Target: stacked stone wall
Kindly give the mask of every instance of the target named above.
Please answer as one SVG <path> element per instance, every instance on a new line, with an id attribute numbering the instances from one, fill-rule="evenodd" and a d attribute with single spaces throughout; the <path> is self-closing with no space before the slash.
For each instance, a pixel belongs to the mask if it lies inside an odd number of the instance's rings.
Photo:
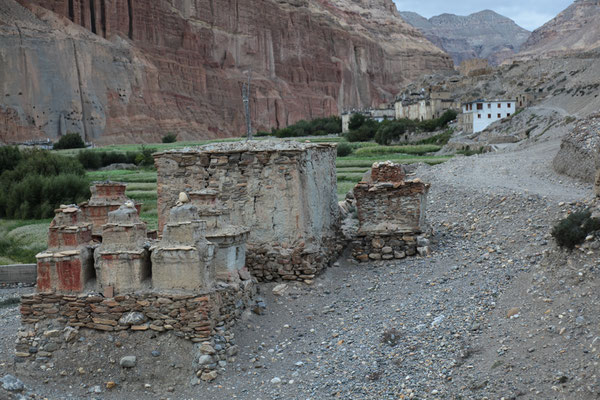
<path id="1" fill-rule="evenodd" d="M 93 294 L 67 295 L 51 292 L 36 293 L 22 296 L 20 309 L 22 318 L 22 326 L 16 346 L 15 356 L 22 359 L 46 359 L 52 357 L 53 352 L 66 346 L 77 337 L 79 330 L 88 329 L 100 332 L 124 332 L 130 335 L 149 330 L 164 334 L 171 334 L 177 337 L 197 343 L 213 343 L 231 326 L 249 304 L 256 291 L 255 285 L 248 280 L 234 285 L 221 284 L 218 289 L 204 293 L 174 292 L 141 292 L 107 298 Z M 199 376 L 216 369 L 216 361 L 224 358 L 232 353 L 231 347 L 236 345 L 230 340 L 216 346 L 216 351 L 211 353 L 213 362 L 199 365 Z"/>

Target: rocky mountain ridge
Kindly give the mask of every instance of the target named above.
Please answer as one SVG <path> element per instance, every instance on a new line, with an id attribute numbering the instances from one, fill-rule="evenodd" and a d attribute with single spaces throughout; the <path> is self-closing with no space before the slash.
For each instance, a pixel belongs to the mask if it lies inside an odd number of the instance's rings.
<path id="1" fill-rule="evenodd" d="M 427 19 L 414 12 L 400 12 L 401 17 L 410 24 L 424 33 L 427 38 L 439 47 L 447 52 L 452 56 L 454 63 L 458 66 L 462 61 L 474 58 L 488 59 L 491 65 L 498 65 L 503 61 L 518 52 L 521 46 L 529 36 L 530 32 L 520 27 L 510 19 L 490 10 L 485 10 L 466 16 L 462 16 L 446 13 Z"/>
<path id="2" fill-rule="evenodd" d="M 240 135 L 245 129 L 240 87 L 251 72 L 251 109 L 253 126 L 258 129 L 281 127 L 301 119 L 338 114 L 343 108 L 375 106 L 394 97 L 402 85 L 424 73 L 451 68 L 450 58 L 399 17 L 392 0 L 278 0 L 228 1 L 222 0 L 144 1 L 116 0 L 111 2 L 75 0 L 5 0 L 0 13 L 0 143 L 38 138 L 54 139 L 67 132 L 78 132 L 89 141 L 104 143 L 156 141 L 167 132 L 177 133 L 180 140 Z"/>
<path id="3" fill-rule="evenodd" d="M 600 50 L 600 0 L 577 0 L 553 19 L 534 31 L 529 38 L 523 45 L 521 51 L 515 58 L 520 59 L 528 59 L 540 57 L 555 57 L 555 56 Z"/>

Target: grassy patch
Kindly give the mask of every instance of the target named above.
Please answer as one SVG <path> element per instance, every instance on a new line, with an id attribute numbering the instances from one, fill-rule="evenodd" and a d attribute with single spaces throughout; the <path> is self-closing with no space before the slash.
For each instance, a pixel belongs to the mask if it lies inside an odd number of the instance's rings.
<path id="1" fill-rule="evenodd" d="M 343 159 L 338 159 L 336 162 L 336 168 L 346 168 L 351 167 L 356 168 L 361 167 L 370 168 L 374 162 L 389 160 L 396 163 L 407 164 L 422 162 L 432 165 L 439 164 L 447 161 L 453 157 L 449 156 L 441 156 L 421 157 L 407 156 L 379 157 L 362 157 L 358 158 L 352 157 L 347 157 Z"/>
<path id="2" fill-rule="evenodd" d="M 0 265 L 4 265 L 22 263 L 36 263 L 35 255 L 47 248 L 47 231 L 51 220 L 0 220 Z"/>
<path id="3" fill-rule="evenodd" d="M 337 187 L 338 201 L 342 201 L 345 197 L 348 192 L 353 189 L 357 182 L 345 181 L 340 181 L 342 182 L 338 182 Z"/>
<path id="4" fill-rule="evenodd" d="M 442 146 L 432 145 L 404 145 L 400 146 L 375 146 L 359 148 L 354 151 L 354 156 L 371 156 L 393 154 L 400 154 L 423 155 L 429 153 L 435 152 L 440 150 Z"/>

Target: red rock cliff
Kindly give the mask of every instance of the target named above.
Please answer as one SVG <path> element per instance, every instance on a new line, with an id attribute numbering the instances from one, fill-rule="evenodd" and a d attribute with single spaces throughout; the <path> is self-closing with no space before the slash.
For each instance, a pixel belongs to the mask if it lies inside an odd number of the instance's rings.
<path id="1" fill-rule="evenodd" d="M 66 132 L 76 132 L 97 143 L 156 141 L 167 132 L 177 132 L 181 140 L 239 135 L 245 131 L 240 90 L 247 71 L 252 71 L 251 108 L 254 127 L 261 129 L 284 126 L 300 119 L 337 114 L 342 108 L 372 106 L 391 99 L 402 84 L 422 74 L 452 67 L 450 58 L 400 19 L 392 0 L 29 0 L 5 0 L 0 16 L 0 141 L 22 140 L 34 137 L 55 137 Z"/>

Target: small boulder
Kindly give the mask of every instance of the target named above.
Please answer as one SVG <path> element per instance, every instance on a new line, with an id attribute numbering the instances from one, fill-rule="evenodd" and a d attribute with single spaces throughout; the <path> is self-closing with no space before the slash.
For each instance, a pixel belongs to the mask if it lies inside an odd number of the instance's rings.
<path id="1" fill-rule="evenodd" d="M 279 284 L 272 289 L 272 292 L 274 295 L 281 296 L 284 294 L 288 287 L 288 285 L 283 283 L 284 284 Z"/>
<path id="2" fill-rule="evenodd" d="M 122 357 L 120 361 L 120 366 L 124 368 L 131 368 L 135 367 L 137 363 L 137 359 L 136 356 L 124 356 L 126 357 Z"/>
<path id="3" fill-rule="evenodd" d="M 124 314 L 118 321 L 119 325 L 129 326 L 132 325 L 140 325 L 146 321 L 146 317 L 143 313 L 139 312 L 131 312 Z"/>
<path id="4" fill-rule="evenodd" d="M 19 392 L 23 391 L 24 387 L 24 383 L 15 377 L 9 374 L 8 374 L 3 377 L 0 381 L 2 384 L 2 388 L 5 390 L 13 392 Z"/>

